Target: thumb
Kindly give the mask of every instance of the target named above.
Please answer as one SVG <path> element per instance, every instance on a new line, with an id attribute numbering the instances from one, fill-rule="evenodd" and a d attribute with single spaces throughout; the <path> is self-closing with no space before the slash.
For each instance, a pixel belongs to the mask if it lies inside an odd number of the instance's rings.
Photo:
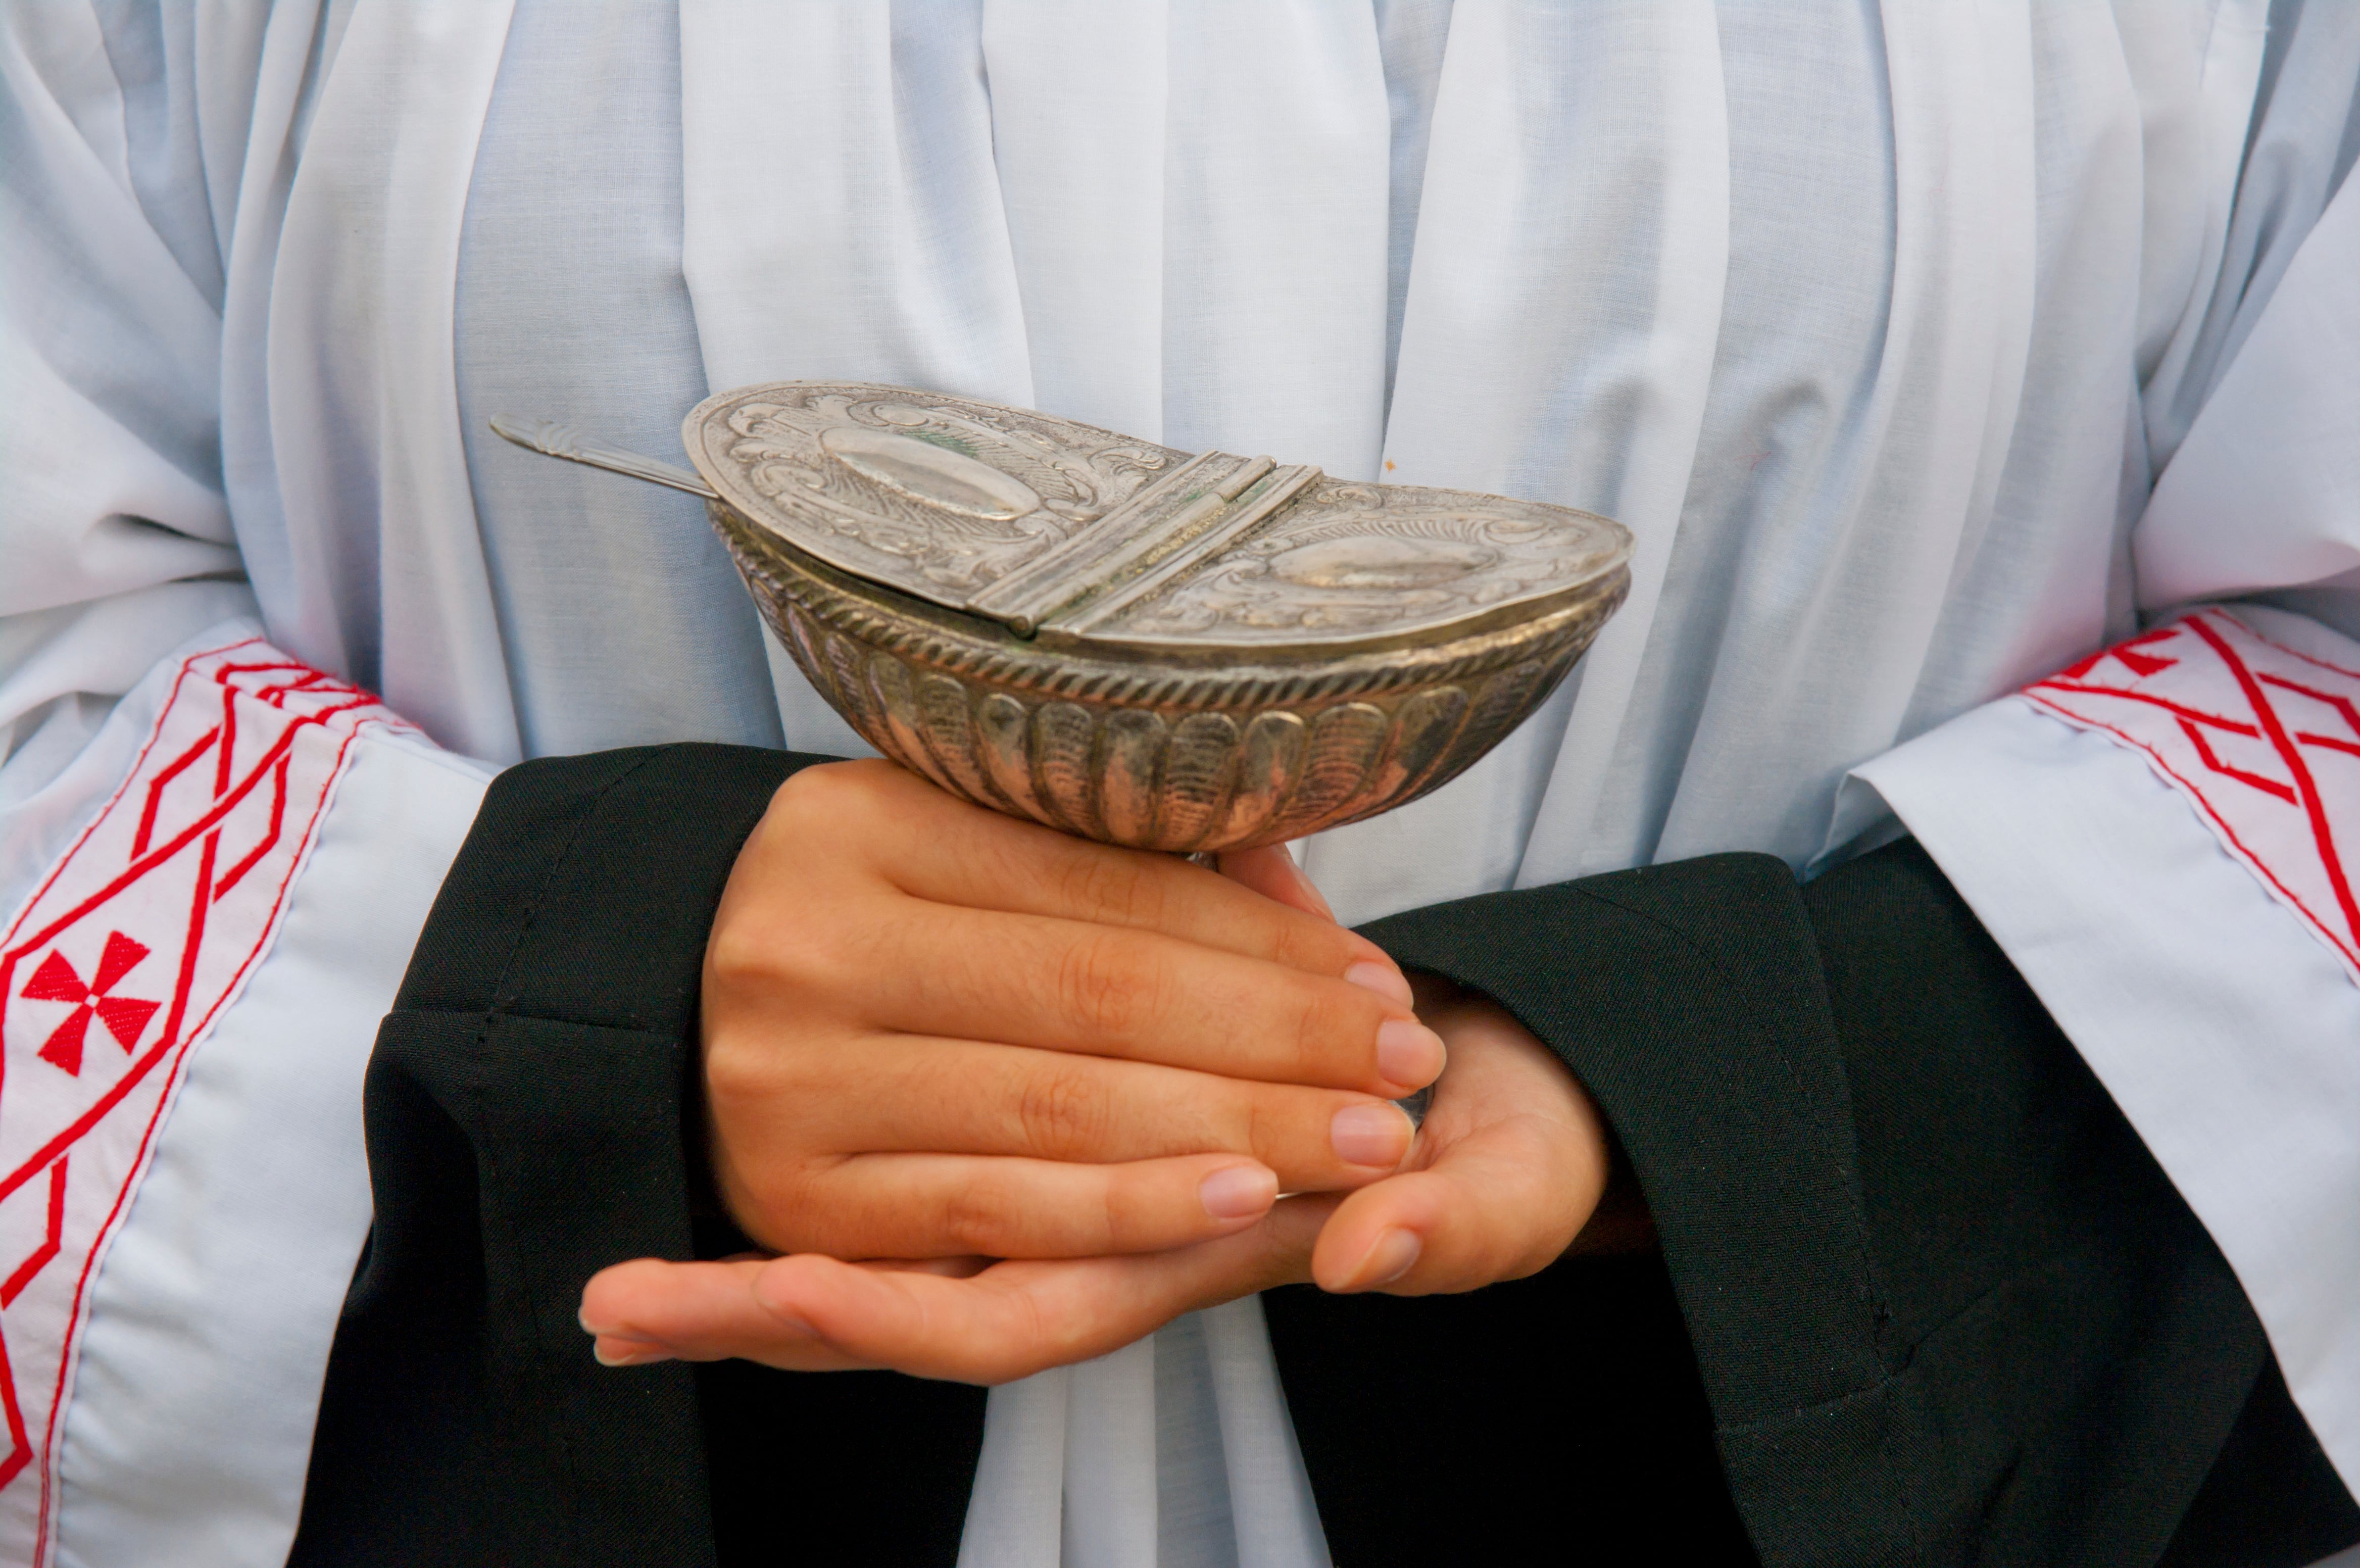
<path id="1" fill-rule="evenodd" d="M 1564 1253 L 1588 1221 L 1603 1191 L 1606 1170 L 1602 1151 L 1586 1147 L 1574 1130 L 1544 1116 L 1513 1116 L 1447 1143 L 1426 1168 L 1396 1175 L 1349 1195 L 1322 1230 L 1311 1260 L 1315 1280 L 1326 1290 L 1347 1293 L 1371 1290 L 1410 1295 L 1466 1290 L 1537 1272 Z"/>

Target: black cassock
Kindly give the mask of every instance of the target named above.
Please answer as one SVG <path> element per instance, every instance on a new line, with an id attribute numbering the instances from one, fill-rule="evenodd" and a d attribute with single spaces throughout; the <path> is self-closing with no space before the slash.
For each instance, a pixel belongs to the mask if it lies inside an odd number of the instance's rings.
<path id="1" fill-rule="evenodd" d="M 2357 1508 L 2290 1402 L 2259 1324 L 2223 1258 L 2064 1037 L 1925 855 L 1905 840 L 1800 885 L 1774 857 L 1731 854 L 1418 909 L 1366 928 L 1404 963 L 1496 997 L 1568 1062 L 1605 1111 L 1655 1223 L 1661 1256 L 1565 1259 L 1534 1278 L 1451 1298 L 1331 1297 L 1300 1287 L 1264 1297 L 1278 1366 L 1338 1568 L 1456 1563 L 2048 1563 L 2296 1568 L 2360 1540 Z M 377 1219 L 334 1342 L 293 1564 L 950 1564 L 983 1436 L 984 1390 L 881 1373 L 796 1376 L 741 1363 L 601 1369 L 574 1318 L 587 1277 L 627 1256 L 719 1256 L 746 1246 L 714 1202 L 700 1148 L 694 1018 L 705 933 L 734 857 L 781 779 L 812 757 L 686 744 L 530 762 L 498 778 L 442 892 L 369 1067 L 366 1119 Z"/>

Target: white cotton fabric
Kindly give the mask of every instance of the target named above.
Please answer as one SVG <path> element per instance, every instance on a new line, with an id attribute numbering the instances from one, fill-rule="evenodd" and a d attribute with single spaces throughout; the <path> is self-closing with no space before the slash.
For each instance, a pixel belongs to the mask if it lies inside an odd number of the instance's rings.
<path id="1" fill-rule="evenodd" d="M 1893 828 L 1874 792 L 1839 793 L 1846 771 L 2117 636 L 2177 598 L 2254 592 L 2347 627 L 2360 620 L 2348 306 L 2360 9 L 2297 0 L 2016 0 L 1979 6 L 1609 0 L 1576 6 L 1488 0 L 883 0 L 853 7 L 811 0 L 235 0 L 128 7 L 46 0 L 0 10 L 0 182 L 7 270 L 0 298 L 0 795 L 71 817 L 85 744 L 140 672 L 194 630 L 251 604 L 290 652 L 377 689 L 448 747 L 485 761 L 654 740 L 707 737 L 843 751 L 850 736 L 777 652 L 680 497 L 548 466 L 482 436 L 491 411 L 571 416 L 650 445 L 706 389 L 764 378 L 858 376 L 1023 402 L 1183 446 L 1270 452 L 1349 477 L 1464 486 L 1603 510 L 1638 535 L 1633 598 L 1565 688 L 1492 758 L 1423 803 L 1309 843 L 1307 864 L 1346 917 L 1716 850 L 1761 849 L 1801 866 Z M 1318 1562 L 1279 1392 L 1242 1309 L 1205 1316 L 1108 1364 L 995 1393 L 967 1547 L 972 1563 Z M 0 842 L 6 874 L 41 863 L 32 828 Z M 2170 907 L 2170 878 L 2139 867 L 2139 897 Z M 2356 1194 L 2322 1187 L 2296 1200 L 2348 1214 Z"/>
<path id="2" fill-rule="evenodd" d="M 368 685 L 396 709 L 470 755 L 505 763 L 521 755 L 479 531 L 464 524 L 473 511 L 456 411 L 453 291 L 465 200 L 465 172 L 473 161 L 509 12 L 501 0 L 406 0 L 353 6 L 287 196 L 268 301 L 268 422 L 284 531 L 268 536 L 284 551 L 282 570 L 255 576 L 278 645 L 319 668 L 372 670 Z"/>
<path id="3" fill-rule="evenodd" d="M 2159 481 L 2135 541 L 2136 560 L 2147 601 L 2167 605 L 2222 592 L 2353 577 L 2360 567 L 2360 378 L 2351 369 L 2360 356 L 2360 186 L 2347 182 L 2286 266 L 2285 274 Z"/>
<path id="4" fill-rule="evenodd" d="M 1093 1362 L 1051 1371 L 995 1390 L 987 1406 L 985 1439 L 959 1560 L 963 1568 L 997 1563 L 1155 1563 L 1160 1568 L 1274 1568 L 1325 1561 L 1324 1536 L 1284 1406 L 1259 1298 L 1249 1298 L 1184 1317 L 1151 1337 Z"/>

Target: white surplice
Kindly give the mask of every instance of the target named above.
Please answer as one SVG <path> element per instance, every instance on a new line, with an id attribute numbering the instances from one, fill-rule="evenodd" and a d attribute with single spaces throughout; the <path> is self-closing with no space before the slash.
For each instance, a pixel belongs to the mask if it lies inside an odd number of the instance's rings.
<path id="1" fill-rule="evenodd" d="M 683 737 L 847 751 L 858 744 L 764 639 L 693 502 L 506 449 L 483 430 L 490 411 L 558 414 L 653 451 L 705 390 L 770 378 L 859 376 L 1034 405 L 1180 446 L 1267 451 L 1346 476 L 1491 489 L 1604 510 L 1637 534 L 1632 597 L 1564 690 L 1489 760 L 1428 800 L 1308 844 L 1307 864 L 1346 917 L 1726 849 L 1766 850 L 1804 869 L 1908 821 L 2039 991 L 2239 1268 L 2304 1412 L 2345 1478 L 2360 1477 L 2360 1252 L 2352 1163 L 2192 1159 L 2192 1147 L 2266 1150 L 2300 1094 L 2360 1117 L 2360 1069 L 2344 1013 L 2291 1004 L 2333 959 L 2296 922 L 2240 924 L 2301 987 L 2264 986 L 2191 923 L 2109 920 L 2109 912 L 2216 907 L 2228 860 L 2193 813 L 2147 812 L 2173 846 L 2103 856 L 2065 830 L 2037 862 L 1930 778 L 2069 804 L 2141 784 L 2136 762 L 1994 730 L 1993 700 L 2189 600 L 2250 596 L 2360 632 L 2360 204 L 2351 192 L 2360 9 L 2286 0 L 1772 6 L 1687 0 L 1547 6 L 1495 0 L 907 0 L 854 6 L 816 0 L 347 0 L 117 7 L 42 0 L 0 15 L 7 200 L 0 532 L 0 903 L 15 905 L 124 773 L 100 758 L 110 712 L 160 658 L 248 608 L 290 653 L 371 687 L 447 749 L 482 762 Z M 973 1563 L 1310 1563 L 1323 1553 L 1254 1307 L 1210 1312 L 1102 1361 L 995 1391 L 965 1554 Z M 2179 1059 L 2108 1048 L 2124 973 L 2180 976 L 2312 1070 L 2239 1076 L 2216 1031 Z M 91 1432 L 137 1426 L 76 1405 L 60 1430 L 61 1552 L 126 1518 Z M 383 1008 L 416 920 L 388 922 L 369 960 L 307 971 L 355 1018 Z M 129 1281 L 171 1210 L 144 1188 L 106 1264 Z M 456 850 L 457 820 L 388 828 L 381 852 L 417 864 Z M 312 905 L 369 884 L 360 849 L 302 872 Z M 2064 934 L 2024 923 L 2055 888 L 2081 900 Z M 318 1243 L 319 1270 L 348 1269 L 363 1217 Z M 2197 1073 L 2209 1091 L 2197 1139 L 2187 1096 L 2139 1092 Z M 2250 1244 L 2257 1214 L 2327 1251 Z M 82 1356 L 104 1358 L 114 1317 L 93 1313 Z M 261 971 L 305 972 L 285 933 Z M 328 827 L 366 838 L 348 789 Z M 366 1185 L 355 1140 L 333 1180 Z"/>

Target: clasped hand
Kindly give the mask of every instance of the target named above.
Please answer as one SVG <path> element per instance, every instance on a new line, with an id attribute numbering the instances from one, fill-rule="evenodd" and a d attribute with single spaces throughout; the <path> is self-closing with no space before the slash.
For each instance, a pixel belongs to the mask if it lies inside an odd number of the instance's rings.
<path id="1" fill-rule="evenodd" d="M 774 1255 L 705 1263 L 624 1262 L 590 1281 L 581 1311 L 600 1359 L 615 1365 L 741 1356 L 792 1369 L 890 1368 L 990 1384 L 1110 1352 L 1186 1311 L 1286 1282 L 1410 1293 L 1462 1289 L 1535 1271 L 1563 1252 L 1596 1206 L 1607 1175 L 1606 1139 L 1595 1109 L 1564 1067 L 1494 1005 L 1429 992 L 1422 1022 L 1410 982 L 1378 947 L 1339 927 L 1281 849 L 1225 857 L 1220 876 L 1177 859 L 1094 845 L 964 804 L 888 763 L 811 767 L 784 784 L 736 862 L 710 937 L 703 981 L 702 1043 L 713 1170 L 724 1202 L 745 1233 Z M 1432 1084 L 1437 1090 L 1422 1131 L 1390 1102 Z"/>

